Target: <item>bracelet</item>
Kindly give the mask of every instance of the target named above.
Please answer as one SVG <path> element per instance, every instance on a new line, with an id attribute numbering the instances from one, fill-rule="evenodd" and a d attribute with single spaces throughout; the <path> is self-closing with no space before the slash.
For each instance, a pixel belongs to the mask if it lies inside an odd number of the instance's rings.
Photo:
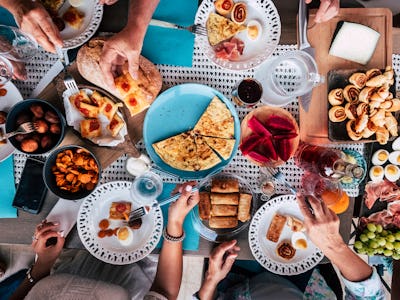
<path id="1" fill-rule="evenodd" d="M 179 237 L 175 237 L 168 234 L 167 229 L 168 228 L 164 227 L 163 232 L 163 236 L 164 240 L 171 242 L 182 242 L 184 240 L 185 236 L 185 232 L 183 231 L 182 235 Z"/>
<path id="2" fill-rule="evenodd" d="M 33 266 L 32 264 L 31 268 L 30 266 L 26 273 L 28 281 L 33 284 L 34 284 L 38 281 L 33 277 L 32 277 L 31 273 Z"/>

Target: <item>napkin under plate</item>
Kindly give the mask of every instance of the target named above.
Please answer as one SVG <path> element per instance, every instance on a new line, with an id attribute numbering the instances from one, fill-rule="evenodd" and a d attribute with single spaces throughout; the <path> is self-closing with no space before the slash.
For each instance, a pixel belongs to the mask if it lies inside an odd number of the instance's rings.
<path id="1" fill-rule="evenodd" d="M 11 206 L 16 192 L 15 185 L 14 172 L 13 159 L 12 155 L 5 160 L 0 163 L 0 218 L 17 218 L 17 209 Z"/>

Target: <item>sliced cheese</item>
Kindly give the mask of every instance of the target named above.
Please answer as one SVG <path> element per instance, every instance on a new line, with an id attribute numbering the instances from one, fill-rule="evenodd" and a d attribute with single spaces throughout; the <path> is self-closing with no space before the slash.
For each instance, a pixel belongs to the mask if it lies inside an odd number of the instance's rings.
<path id="1" fill-rule="evenodd" d="M 328 54 L 352 61 L 365 65 L 369 62 L 376 48 L 380 35 L 380 33 L 364 25 L 348 22 L 344 22 L 333 41 Z"/>

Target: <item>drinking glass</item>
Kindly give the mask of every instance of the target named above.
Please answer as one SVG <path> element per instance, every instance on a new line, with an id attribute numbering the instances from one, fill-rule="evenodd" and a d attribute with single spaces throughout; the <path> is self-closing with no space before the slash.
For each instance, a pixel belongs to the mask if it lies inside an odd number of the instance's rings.
<path id="1" fill-rule="evenodd" d="M 334 204 L 342 198 L 344 192 L 340 185 L 337 181 L 334 181 L 327 178 L 322 177 L 314 173 L 306 172 L 302 178 L 302 186 L 306 195 L 311 195 L 322 201 L 324 201 L 328 206 Z"/>
<path id="2" fill-rule="evenodd" d="M 0 25 L 0 56 L 8 59 L 14 61 L 19 61 L 26 62 L 38 53 L 38 45 L 36 41 L 30 36 L 22 32 L 17 28 L 9 26 Z"/>
<path id="3" fill-rule="evenodd" d="M 240 106 L 251 107 L 257 104 L 260 100 L 262 96 L 263 90 L 261 84 L 256 80 L 252 78 L 246 78 L 236 83 L 236 84 L 232 91 L 232 98 L 235 103 Z"/>
<path id="4" fill-rule="evenodd" d="M 136 177 L 132 184 L 131 191 L 131 196 L 134 201 L 138 201 L 143 205 L 150 205 L 161 193 L 163 188 L 163 184 L 162 180 L 160 176 L 152 172 L 147 172 L 137 177 Z"/>
<path id="5" fill-rule="evenodd" d="M 0 87 L 7 83 L 8 81 L 12 79 L 13 73 L 13 69 L 12 65 L 9 60 L 5 58 L 0 55 Z"/>

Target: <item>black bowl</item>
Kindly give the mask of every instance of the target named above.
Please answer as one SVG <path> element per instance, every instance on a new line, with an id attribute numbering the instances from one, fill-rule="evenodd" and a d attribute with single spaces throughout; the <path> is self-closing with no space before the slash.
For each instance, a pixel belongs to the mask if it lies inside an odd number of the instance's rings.
<path id="1" fill-rule="evenodd" d="M 26 99 L 15 104 L 8 113 L 5 126 L 6 132 L 10 132 L 16 130 L 18 127 L 18 121 L 32 121 L 37 120 L 30 109 L 32 105 L 40 105 L 44 112 L 52 113 L 53 116 L 57 116 L 59 123 L 53 125 L 58 126 L 59 132 L 57 133 L 53 133 L 49 131 L 45 133 L 34 132 L 23 136 L 15 136 L 8 139 L 13 146 L 13 147 L 22 152 L 29 155 L 37 155 L 47 153 L 59 145 L 65 136 L 65 131 L 66 123 L 64 118 L 60 111 L 51 104 L 43 100 L 37 99 Z M 25 139 L 35 139 L 39 145 L 38 149 L 30 152 L 24 151 L 21 147 L 21 142 L 18 138 Z M 46 138 L 49 142 L 47 146 L 41 147 L 42 140 Z M 53 123 L 48 121 L 43 116 L 42 120 L 50 127 Z"/>
<path id="2" fill-rule="evenodd" d="M 99 182 L 101 177 L 101 166 L 98 160 L 92 152 L 85 148 L 80 146 L 74 145 L 70 145 L 61 147 L 51 152 L 51 153 L 46 160 L 43 170 L 43 178 L 46 185 L 49 190 L 59 197 L 64 199 L 71 200 L 75 200 L 82 199 L 86 197 L 92 193 L 95 189 Z M 58 154 L 66 150 L 71 150 L 74 152 L 78 150 L 78 149 L 82 149 L 88 152 L 94 160 L 97 165 L 98 171 L 98 179 L 92 190 L 88 190 L 84 188 L 76 192 L 64 190 L 57 186 L 56 182 L 56 178 L 51 168 L 55 165 Z"/>

